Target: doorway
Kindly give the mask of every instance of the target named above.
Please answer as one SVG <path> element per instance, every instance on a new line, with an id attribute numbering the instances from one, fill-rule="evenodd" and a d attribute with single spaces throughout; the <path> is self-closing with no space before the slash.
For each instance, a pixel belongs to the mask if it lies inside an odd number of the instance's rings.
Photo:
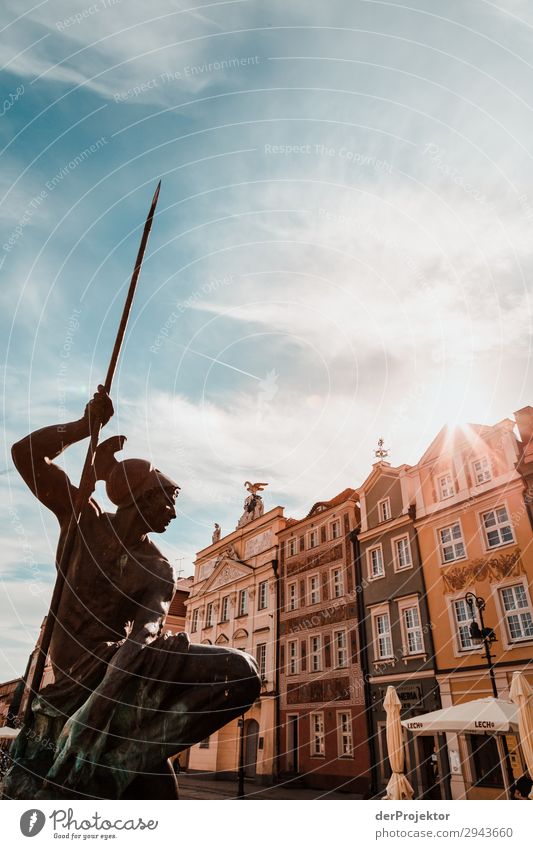
<path id="1" fill-rule="evenodd" d="M 298 772 L 298 715 L 289 715 L 287 719 L 287 769 L 289 772 L 296 773 Z"/>
<path id="2" fill-rule="evenodd" d="M 415 742 L 418 768 L 420 780 L 420 798 L 425 799 L 442 799 L 441 786 L 441 781 L 439 757 L 439 750 L 437 745 L 436 738 L 432 735 L 418 735 Z"/>
<path id="3" fill-rule="evenodd" d="M 257 757 L 259 730 L 259 724 L 255 719 L 246 720 L 244 731 L 245 737 L 245 776 L 251 779 L 255 778 L 257 766 Z"/>

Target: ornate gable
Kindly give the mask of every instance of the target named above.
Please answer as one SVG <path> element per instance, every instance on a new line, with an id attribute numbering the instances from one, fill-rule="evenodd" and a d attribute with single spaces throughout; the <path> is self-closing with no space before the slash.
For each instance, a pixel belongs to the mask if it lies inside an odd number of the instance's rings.
<path id="1" fill-rule="evenodd" d="M 228 557 L 224 557 L 217 566 L 202 591 L 202 595 L 220 587 L 238 580 L 243 577 L 251 575 L 253 570 L 244 562 L 234 560 Z"/>

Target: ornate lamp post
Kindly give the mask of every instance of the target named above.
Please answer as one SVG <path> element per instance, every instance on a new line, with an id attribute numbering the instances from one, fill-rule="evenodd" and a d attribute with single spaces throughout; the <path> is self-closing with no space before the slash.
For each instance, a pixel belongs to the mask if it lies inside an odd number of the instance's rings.
<path id="1" fill-rule="evenodd" d="M 494 672 L 493 659 L 490 648 L 492 643 L 498 641 L 493 628 L 486 626 L 484 621 L 483 614 L 486 604 L 485 599 L 476 595 L 469 591 L 464 598 L 470 610 L 472 621 L 470 627 L 470 634 L 473 642 L 483 642 L 494 699 L 498 698 L 498 694 Z M 510 760 L 506 737 L 502 735 L 502 744 L 507 775 L 510 788 L 514 782 L 514 777 Z M 479 616 L 479 625 L 476 619 L 475 608 Z"/>
<path id="2" fill-rule="evenodd" d="M 238 783 L 237 798 L 244 798 L 244 779 L 245 775 L 244 764 L 244 715 L 238 719 L 239 737 L 239 755 L 238 778 Z"/>
<path id="3" fill-rule="evenodd" d="M 485 626 L 483 614 L 486 604 L 485 600 L 469 591 L 464 598 L 470 610 L 472 621 L 470 628 L 470 634 L 473 642 L 483 642 L 492 688 L 494 698 L 498 698 L 498 694 L 492 660 L 493 660 L 490 649 L 491 644 L 497 640 L 495 633 L 493 629 Z M 474 607 L 477 609 L 481 626 L 477 623 Z"/>

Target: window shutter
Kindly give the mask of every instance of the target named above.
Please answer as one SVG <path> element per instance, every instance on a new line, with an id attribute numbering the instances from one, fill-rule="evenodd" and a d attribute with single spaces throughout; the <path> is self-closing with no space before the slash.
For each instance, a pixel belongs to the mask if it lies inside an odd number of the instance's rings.
<path id="1" fill-rule="evenodd" d="M 299 538 L 299 549 L 300 551 L 304 551 L 305 547 L 304 535 Z"/>
<path id="2" fill-rule="evenodd" d="M 285 659 L 284 661 L 285 655 L 284 646 L 283 642 L 280 647 L 280 664 L 281 670 L 284 670 L 285 664 Z"/>
<path id="3" fill-rule="evenodd" d="M 306 641 L 302 639 L 301 644 L 301 667 L 302 671 L 306 671 Z"/>
<path id="4" fill-rule="evenodd" d="M 351 655 L 352 659 L 352 663 L 357 663 L 358 661 L 357 637 L 356 631 L 354 630 L 350 632 Z"/>
<path id="5" fill-rule="evenodd" d="M 324 525 L 322 525 L 320 533 L 322 543 L 326 542 L 326 526 Z"/>
<path id="6" fill-rule="evenodd" d="M 331 652 L 330 639 L 327 635 L 324 642 L 325 652 L 325 667 L 327 668 L 331 667 Z"/>
<path id="7" fill-rule="evenodd" d="M 322 596 L 324 600 L 328 600 L 328 574 L 323 572 L 322 577 Z"/>

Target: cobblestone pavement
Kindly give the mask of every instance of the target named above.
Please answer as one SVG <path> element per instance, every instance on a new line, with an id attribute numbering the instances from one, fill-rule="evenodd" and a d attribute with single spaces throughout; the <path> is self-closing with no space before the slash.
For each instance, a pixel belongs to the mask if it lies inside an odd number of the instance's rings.
<path id="1" fill-rule="evenodd" d="M 362 799 L 360 795 L 335 791 L 318 790 L 295 787 L 289 785 L 263 786 L 250 782 L 245 782 L 245 799 L 264 800 L 274 799 L 285 800 L 305 800 L 328 799 L 351 801 Z M 200 776 L 181 773 L 178 777 L 180 800 L 209 799 L 236 799 L 237 789 L 237 780 L 229 781 L 215 780 Z"/>

